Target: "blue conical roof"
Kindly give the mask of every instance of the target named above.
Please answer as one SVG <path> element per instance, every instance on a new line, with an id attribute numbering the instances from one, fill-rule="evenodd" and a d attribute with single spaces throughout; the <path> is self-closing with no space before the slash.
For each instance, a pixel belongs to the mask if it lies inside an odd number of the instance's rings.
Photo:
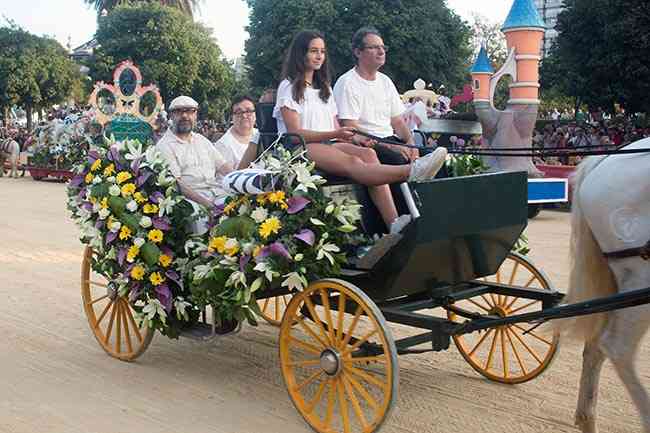
<path id="1" fill-rule="evenodd" d="M 470 72 L 473 73 L 493 73 L 494 71 L 487 53 L 485 46 L 482 46 L 479 53 L 477 58 Z"/>
<path id="2" fill-rule="evenodd" d="M 513 5 L 505 22 L 501 30 L 503 31 L 516 28 L 528 27 L 539 28 L 546 28 L 545 24 L 534 5 L 532 0 L 514 0 Z"/>

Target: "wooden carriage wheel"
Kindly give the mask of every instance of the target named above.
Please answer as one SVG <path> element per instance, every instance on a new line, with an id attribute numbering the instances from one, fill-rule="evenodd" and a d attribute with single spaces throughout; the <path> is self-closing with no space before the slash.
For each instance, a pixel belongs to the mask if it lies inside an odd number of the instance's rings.
<path id="1" fill-rule="evenodd" d="M 283 295 L 279 296 L 257 300 L 260 309 L 262 318 L 267 322 L 273 326 L 280 327 L 284 313 L 291 299 L 292 295 Z"/>
<path id="2" fill-rule="evenodd" d="M 548 335 L 538 329 L 530 331 L 531 326 L 524 324 L 513 324 L 453 337 L 454 341 L 462 356 L 477 372 L 491 380 L 503 383 L 512 384 L 522 383 L 534 379 L 548 368 L 557 350 L 559 343 L 559 334 Z M 535 288 L 549 291 L 553 289 L 547 277 L 533 265 L 530 260 L 516 253 L 510 253 L 495 275 L 482 279 L 487 281 L 525 287 Z M 542 302 L 534 300 L 503 295 L 487 294 L 458 302 L 454 305 L 474 313 L 496 315 L 501 317 L 542 310 Z M 448 310 L 448 318 L 453 321 L 462 321 L 466 320 Z"/>
<path id="3" fill-rule="evenodd" d="M 342 280 L 331 279 L 317 281 L 293 297 L 287 308 L 280 330 L 280 358 L 282 370 L 288 392 L 296 408 L 313 429 L 321 433 L 356 432 L 368 433 L 377 431 L 388 415 L 396 399 L 398 383 L 398 368 L 396 348 L 388 326 L 381 312 L 372 300 L 358 288 Z"/>
<path id="4" fill-rule="evenodd" d="M 108 355 L 124 361 L 132 361 L 144 353 L 154 336 L 154 330 L 145 326 L 138 327 L 134 318 L 134 312 L 127 299 L 117 295 L 103 278 L 92 272 L 91 264 L 93 252 L 90 247 L 86 247 L 82 263 L 81 282 L 82 299 L 86 316 L 92 332 L 100 345 Z"/>

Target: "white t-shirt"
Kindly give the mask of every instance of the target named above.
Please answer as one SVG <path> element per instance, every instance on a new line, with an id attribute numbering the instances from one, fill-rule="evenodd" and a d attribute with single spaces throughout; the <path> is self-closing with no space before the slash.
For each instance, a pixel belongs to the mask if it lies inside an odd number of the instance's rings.
<path id="1" fill-rule="evenodd" d="M 334 87 L 334 96 L 339 114 L 339 120 L 354 120 L 358 121 L 360 129 L 374 135 L 381 137 L 388 137 L 394 134 L 391 124 L 391 118 L 404 114 L 405 108 L 395 86 L 390 78 L 384 74 L 377 72 L 376 80 L 370 81 L 363 78 L 353 68 L 341 76 L 337 81 Z"/>
<path id="2" fill-rule="evenodd" d="M 278 134 L 282 134 L 287 132 L 287 128 L 282 117 L 281 108 L 285 107 L 298 113 L 300 118 L 300 128 L 306 130 L 320 132 L 324 132 L 336 130 L 335 116 L 337 115 L 337 108 L 332 94 L 326 103 L 319 96 L 320 90 L 306 87 L 303 100 L 299 103 L 294 100 L 292 93 L 292 84 L 286 79 L 279 84 L 277 95 L 276 104 L 273 111 L 273 116 L 277 122 Z"/>
<path id="3" fill-rule="evenodd" d="M 214 145 L 219 152 L 225 159 L 226 163 L 230 164 L 233 169 L 236 170 L 247 148 L 249 143 L 243 143 L 238 140 L 237 139 L 232 132 L 232 126 Z M 259 140 L 259 131 L 254 127 L 250 141 L 257 144 Z M 220 182 L 223 176 L 217 173 L 217 178 Z"/>

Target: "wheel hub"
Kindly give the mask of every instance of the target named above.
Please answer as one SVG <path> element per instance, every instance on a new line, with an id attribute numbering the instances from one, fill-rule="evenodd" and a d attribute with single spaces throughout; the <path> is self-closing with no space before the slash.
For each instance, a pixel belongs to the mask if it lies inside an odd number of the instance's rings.
<path id="1" fill-rule="evenodd" d="M 117 298 L 118 292 L 116 288 L 111 285 L 110 284 L 108 288 L 107 286 L 107 295 L 109 299 L 114 300 Z"/>
<path id="2" fill-rule="evenodd" d="M 330 349 L 326 349 L 321 353 L 320 360 L 320 364 L 321 368 L 324 372 L 330 376 L 335 376 L 340 373 L 342 362 L 341 364 L 340 355 L 335 351 Z"/>
<path id="3" fill-rule="evenodd" d="M 505 308 L 505 307 L 499 305 L 495 305 L 490 311 L 491 316 L 492 315 L 496 315 L 502 318 L 508 316 L 508 312 Z"/>

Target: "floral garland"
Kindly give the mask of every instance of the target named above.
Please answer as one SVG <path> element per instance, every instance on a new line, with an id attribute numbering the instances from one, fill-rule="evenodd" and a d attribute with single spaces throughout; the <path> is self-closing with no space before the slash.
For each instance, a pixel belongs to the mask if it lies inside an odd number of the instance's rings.
<path id="1" fill-rule="evenodd" d="M 320 186 L 326 182 L 321 176 L 313 173 L 314 163 L 306 160 L 303 153 L 291 153 L 280 147 L 271 155 L 264 156 L 259 167 L 278 174 L 275 190 L 257 195 L 239 194 L 229 197 L 223 206 L 217 209 L 214 217 L 217 222 L 202 241 L 190 241 L 187 246 L 191 256 L 187 268 L 193 302 L 200 307 L 212 305 L 218 321 L 235 319 L 255 324 L 259 308 L 256 301 L 256 293 L 270 288 L 285 287 L 291 290 L 301 290 L 311 281 L 340 274 L 341 266 L 347 262 L 345 247 L 352 251 L 368 241 L 358 231 L 357 225 L 360 220 L 360 205 L 346 198 L 331 198 L 326 196 Z"/>
<path id="2" fill-rule="evenodd" d="M 75 168 L 75 174 L 68 186 L 68 206 L 73 218 L 81 228 L 81 240 L 98 253 L 92 264 L 93 269 L 107 278 L 111 287 L 121 296 L 127 295 L 136 312 L 136 319 L 170 337 L 175 337 L 186 322 L 196 320 L 197 312 L 188 301 L 189 293 L 183 284 L 182 272 L 186 259 L 183 247 L 189 235 L 187 228 L 193 210 L 191 205 L 183 198 L 161 154 L 153 145 L 145 151 L 138 141 L 112 142 L 107 146 L 90 151 L 86 159 Z"/>

